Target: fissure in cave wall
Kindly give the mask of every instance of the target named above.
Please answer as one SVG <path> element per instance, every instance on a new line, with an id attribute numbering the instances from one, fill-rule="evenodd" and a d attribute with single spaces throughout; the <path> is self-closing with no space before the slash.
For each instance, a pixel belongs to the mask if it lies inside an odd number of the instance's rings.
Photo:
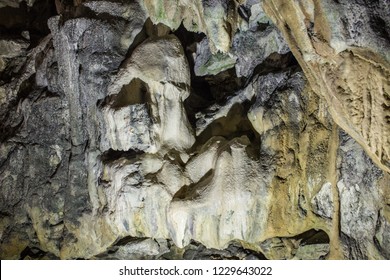
<path id="1" fill-rule="evenodd" d="M 0 259 L 371 259 L 390 259 L 390 253 L 390 142 L 390 35 L 390 9 L 388 0 L 362 1 L 194 0 L 115 0 L 93 1 L 1 0 L 0 5 Z"/>

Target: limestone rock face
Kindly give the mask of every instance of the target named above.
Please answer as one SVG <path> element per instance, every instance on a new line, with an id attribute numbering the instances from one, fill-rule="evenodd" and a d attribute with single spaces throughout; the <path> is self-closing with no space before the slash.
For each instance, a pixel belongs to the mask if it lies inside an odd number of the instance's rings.
<path id="1" fill-rule="evenodd" d="M 153 22 L 157 23 L 159 22 L 168 26 L 172 29 L 177 29 L 181 23 L 190 31 L 203 32 L 212 40 L 210 46 L 213 52 L 227 52 L 230 48 L 232 36 L 234 35 L 235 31 L 241 20 L 237 11 L 238 4 L 236 1 L 222 0 L 197 0 L 193 1 L 183 0 L 178 1 L 166 0 L 146 0 L 145 5 Z"/>
<path id="2" fill-rule="evenodd" d="M 202 40 L 197 47 L 194 70 L 196 75 L 200 76 L 209 75 L 215 75 L 229 68 L 235 67 L 237 77 L 250 77 L 257 66 L 264 62 L 268 58 L 273 56 L 276 60 L 279 55 L 287 54 L 290 51 L 286 43 L 279 30 L 270 22 L 269 18 L 265 16 L 264 12 L 261 8 L 260 4 L 255 4 L 247 3 L 247 5 L 238 9 L 242 12 L 246 10 L 250 11 L 253 10 L 253 15 L 246 19 L 248 22 L 241 27 L 242 31 L 235 34 L 231 40 L 231 48 L 228 53 L 214 52 L 212 46 L 208 41 L 212 42 L 210 37 Z"/>
<path id="3" fill-rule="evenodd" d="M 384 0 L 374 2 L 366 1 L 299 1 L 263 0 L 263 6 L 267 13 L 283 33 L 293 52 L 303 69 L 313 89 L 327 101 L 331 113 L 336 123 L 360 143 L 376 164 L 386 171 L 390 172 L 389 127 L 390 58 L 389 53 L 390 43 L 387 31 L 390 24 L 390 19 L 388 14 L 389 2 Z"/>
<path id="4" fill-rule="evenodd" d="M 16 15 L 13 21 L 0 20 L 0 259 L 7 259 L 312 259 L 390 259 L 389 121 L 389 37 L 385 27 L 389 22 L 387 1 L 336 1 L 220 0 L 54 1 L 31 1 L 0 1 L 0 15 L 12 11 L 38 20 L 22 24 Z"/>
<path id="5" fill-rule="evenodd" d="M 152 141 L 157 145 L 151 152 L 164 148 L 171 148 L 181 151 L 190 148 L 194 142 L 192 133 L 192 129 L 188 123 L 187 116 L 184 109 L 183 102 L 189 95 L 190 79 L 188 65 L 179 40 L 175 36 L 170 35 L 151 40 L 142 44 L 135 49 L 129 60 L 124 62 L 125 66 L 118 74 L 113 83 L 108 90 L 108 94 L 113 94 L 118 93 L 117 102 L 117 106 L 132 106 L 131 102 L 136 102 L 140 100 L 130 100 L 136 98 L 134 94 L 138 89 L 141 101 L 145 102 L 149 99 L 150 112 L 152 132 L 155 136 Z M 142 84 L 127 88 L 128 83 L 130 87 L 135 78 Z M 119 130 L 118 135 L 127 135 L 127 130 Z M 127 150 L 133 147 L 129 145 L 126 147 L 119 147 L 120 150 Z M 143 84 L 145 88 L 140 88 Z"/>
<path id="6" fill-rule="evenodd" d="M 7 6 L 16 8 L 19 7 L 21 2 L 27 2 L 25 3 L 29 6 L 32 6 L 34 4 L 35 0 L 30 0 L 26 1 L 22 0 L 4 0 L 0 1 L 0 8 L 3 7 L 7 7 Z"/>

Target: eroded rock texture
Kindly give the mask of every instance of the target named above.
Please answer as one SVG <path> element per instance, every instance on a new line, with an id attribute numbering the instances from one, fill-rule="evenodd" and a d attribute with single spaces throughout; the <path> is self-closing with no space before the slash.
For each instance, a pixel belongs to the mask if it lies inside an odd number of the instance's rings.
<path id="1" fill-rule="evenodd" d="M 284 34 L 295 56 L 299 61 L 308 78 L 313 89 L 326 99 L 334 121 L 360 143 L 376 164 L 386 171 L 390 172 L 390 127 L 389 123 L 390 59 L 389 52 L 390 44 L 388 30 L 390 25 L 389 10 L 389 2 L 385 0 L 374 1 L 298 1 L 264 0 L 264 8 Z"/>
<path id="2" fill-rule="evenodd" d="M 211 259 L 386 259 L 390 258 L 389 119 L 389 18 L 387 1 L 299 1 L 253 0 L 173 1 L 163 0 L 109 1 L 10 1 L 0 1 L 0 14 L 16 11 L 11 21 L 0 20 L 0 258 L 5 259 Z"/>

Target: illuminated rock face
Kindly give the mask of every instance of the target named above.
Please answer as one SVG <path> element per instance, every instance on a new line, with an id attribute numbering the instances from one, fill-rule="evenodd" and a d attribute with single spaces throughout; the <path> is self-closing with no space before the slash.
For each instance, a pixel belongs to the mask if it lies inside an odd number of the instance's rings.
<path id="1" fill-rule="evenodd" d="M 385 171 L 390 172 L 390 127 L 389 123 L 390 81 L 390 57 L 389 52 L 390 44 L 388 30 L 390 19 L 387 12 L 390 6 L 388 1 L 382 0 L 374 2 L 364 1 L 295 1 L 264 0 L 264 6 L 265 10 L 284 34 L 295 56 L 306 74 L 312 88 L 327 101 L 333 119 L 362 146 L 377 165 Z"/>
<path id="2" fill-rule="evenodd" d="M 365 4 L 340 1 L 231 1 L 227 0 L 195 1 L 140 0 L 133 1 L 58 1 L 50 7 L 47 32 L 38 33 L 33 23 L 21 27 L 17 18 L 6 26 L 0 19 L 0 27 L 21 36 L 0 36 L 0 258 L 187 259 L 226 258 L 249 259 L 312 259 L 335 258 L 358 259 L 390 259 L 389 103 L 389 36 L 384 26 L 389 26 L 388 3 Z M 50 4 L 37 0 L 21 5 L 16 1 L 0 1 L 0 14 L 12 9 L 33 13 L 39 5 Z"/>

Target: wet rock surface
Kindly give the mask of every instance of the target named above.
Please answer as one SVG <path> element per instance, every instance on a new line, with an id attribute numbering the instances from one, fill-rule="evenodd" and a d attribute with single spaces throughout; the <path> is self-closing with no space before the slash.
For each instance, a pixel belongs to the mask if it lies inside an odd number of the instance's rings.
<path id="1" fill-rule="evenodd" d="M 388 44 L 386 2 L 306 1 L 293 9 L 281 8 L 281 1 L 168 1 L 164 0 L 108 1 L 22 1 L 0 1 L 0 14 L 17 10 L 13 21 L 0 20 L 0 259 L 376 259 L 388 259 L 390 255 L 390 200 L 388 164 L 388 101 L 389 89 Z M 37 20 L 21 24 L 20 15 Z"/>

